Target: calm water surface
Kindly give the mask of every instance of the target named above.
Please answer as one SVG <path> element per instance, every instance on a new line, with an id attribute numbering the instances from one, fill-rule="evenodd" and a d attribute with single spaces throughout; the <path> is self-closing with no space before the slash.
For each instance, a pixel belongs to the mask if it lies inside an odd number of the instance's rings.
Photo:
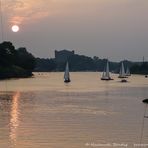
<path id="1" fill-rule="evenodd" d="M 113 75 L 114 81 L 105 82 L 100 80 L 100 74 L 96 73 L 91 73 L 71 73 L 72 82 L 69 84 L 63 84 L 63 73 L 35 73 L 34 78 L 22 79 L 17 79 L 0 81 L 0 148 L 86 148 L 97 147 L 106 148 L 115 146 L 114 143 L 121 144 L 128 144 L 129 148 L 134 147 L 134 144 L 138 144 L 140 140 L 144 112 L 146 105 L 142 103 L 143 98 L 148 98 L 148 79 L 138 75 L 132 76 L 128 79 L 129 83 L 120 83 L 117 75 Z M 142 141 L 143 144 L 148 144 L 148 118 L 145 118 L 144 123 L 144 127 Z M 145 113 L 148 115 L 148 108 Z"/>

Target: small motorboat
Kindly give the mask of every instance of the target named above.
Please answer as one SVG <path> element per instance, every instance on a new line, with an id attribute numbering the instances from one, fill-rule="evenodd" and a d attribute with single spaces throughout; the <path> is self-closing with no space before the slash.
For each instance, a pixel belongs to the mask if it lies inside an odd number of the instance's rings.
<path id="1" fill-rule="evenodd" d="M 126 83 L 128 81 L 126 79 L 122 79 L 121 81 L 122 83 Z"/>

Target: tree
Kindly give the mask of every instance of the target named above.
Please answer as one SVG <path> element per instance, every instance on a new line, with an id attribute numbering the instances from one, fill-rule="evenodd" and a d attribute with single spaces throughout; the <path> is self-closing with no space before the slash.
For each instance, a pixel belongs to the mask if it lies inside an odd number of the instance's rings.
<path id="1" fill-rule="evenodd" d="M 51 59 L 46 59 L 36 58 L 36 68 L 33 70 L 42 72 L 49 71 L 55 71 L 56 69 L 56 64 L 55 60 Z"/>
<path id="2" fill-rule="evenodd" d="M 11 42 L 4 42 L 0 44 L 0 66 L 9 66 L 15 64 L 17 53 L 15 49 L 15 48 Z"/>
<path id="3" fill-rule="evenodd" d="M 20 47 L 22 48 L 17 49 L 17 60 L 16 65 L 21 67 L 26 70 L 31 71 L 35 68 L 36 62 L 35 58 L 31 53 L 27 52 L 26 48 L 24 47 Z"/>

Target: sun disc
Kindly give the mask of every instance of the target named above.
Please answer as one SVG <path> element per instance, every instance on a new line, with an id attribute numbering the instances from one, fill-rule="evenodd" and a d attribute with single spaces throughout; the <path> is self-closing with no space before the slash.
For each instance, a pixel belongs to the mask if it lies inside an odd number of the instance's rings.
<path id="1" fill-rule="evenodd" d="M 13 25 L 11 29 L 12 29 L 13 32 L 18 32 L 19 30 L 19 26 L 17 25 Z"/>

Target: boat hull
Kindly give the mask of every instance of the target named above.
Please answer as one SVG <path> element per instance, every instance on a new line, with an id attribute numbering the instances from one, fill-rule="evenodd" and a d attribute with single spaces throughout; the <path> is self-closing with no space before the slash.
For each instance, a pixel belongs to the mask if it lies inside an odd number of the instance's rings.
<path id="1" fill-rule="evenodd" d="M 118 78 L 129 78 L 126 76 L 118 76 Z"/>
<path id="2" fill-rule="evenodd" d="M 101 80 L 109 81 L 110 80 L 115 80 L 111 78 L 101 78 Z"/>
<path id="3" fill-rule="evenodd" d="M 63 81 L 66 83 L 72 82 L 70 81 L 72 80 L 68 79 Z"/>

